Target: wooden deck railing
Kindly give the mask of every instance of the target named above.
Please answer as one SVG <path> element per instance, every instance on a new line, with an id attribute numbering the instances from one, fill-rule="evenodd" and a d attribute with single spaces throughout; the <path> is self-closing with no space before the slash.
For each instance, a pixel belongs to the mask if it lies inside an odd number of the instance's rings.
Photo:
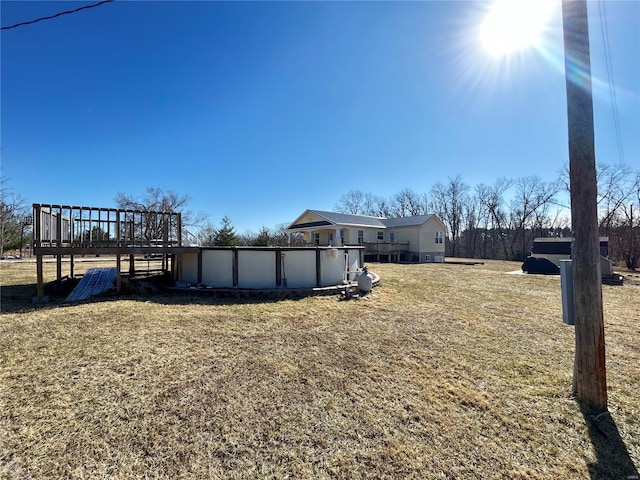
<path id="1" fill-rule="evenodd" d="M 365 254 L 382 254 L 393 253 L 395 254 L 405 252 L 409 250 L 409 243 L 391 242 L 364 242 L 363 245 L 365 248 Z"/>

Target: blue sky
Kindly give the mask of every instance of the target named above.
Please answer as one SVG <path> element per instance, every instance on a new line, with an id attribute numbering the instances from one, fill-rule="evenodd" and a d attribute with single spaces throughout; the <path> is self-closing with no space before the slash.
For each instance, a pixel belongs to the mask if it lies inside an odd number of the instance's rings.
<path id="1" fill-rule="evenodd" d="M 331 210 L 344 192 L 355 189 L 387 197 L 406 187 L 420 193 L 459 174 L 467 184 L 492 183 L 499 177 L 539 176 L 552 181 L 568 160 L 565 83 L 560 6 L 557 2 L 539 44 L 507 57 L 494 58 L 482 46 L 477 33 L 491 2 L 434 1 L 394 2 L 172 2 L 118 1 L 1 33 L 1 175 L 30 202 L 112 207 L 118 191 L 139 196 L 148 187 L 161 187 L 191 196 L 190 209 L 208 213 L 214 225 L 227 214 L 238 232 L 291 222 L 306 208 Z M 624 161 L 630 168 L 640 169 L 640 1 L 606 1 L 607 28 Z M 597 2 L 589 2 L 597 161 L 621 163 L 617 140 Z M 84 6 L 92 2 L 1 2 L 2 27 Z"/>

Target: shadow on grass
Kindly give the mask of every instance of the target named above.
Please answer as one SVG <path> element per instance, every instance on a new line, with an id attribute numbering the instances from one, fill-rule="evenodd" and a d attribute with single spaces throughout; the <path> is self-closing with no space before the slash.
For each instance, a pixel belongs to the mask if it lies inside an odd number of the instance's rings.
<path id="1" fill-rule="evenodd" d="M 617 426 L 609 411 L 597 414 L 581 405 L 581 410 L 585 420 L 593 447 L 597 458 L 596 462 L 587 464 L 591 480 L 619 479 L 626 480 L 640 480 L 640 475 L 620 435 Z"/>
<path id="2" fill-rule="evenodd" d="M 0 312 L 5 313 L 14 313 L 32 309 L 36 306 L 31 304 L 31 300 L 36 294 L 36 284 L 27 284 L 23 285 L 18 285 L 0 286 Z"/>
<path id="3" fill-rule="evenodd" d="M 72 289 L 67 285 L 60 285 L 52 282 L 45 285 L 45 294 L 48 298 L 48 302 L 40 303 L 35 303 L 31 300 L 36 296 L 36 284 L 0 286 L 0 313 L 4 314 L 15 313 L 27 313 L 34 310 L 51 309 L 76 305 L 127 300 L 165 304 L 189 305 L 193 304 L 206 305 L 231 305 L 265 303 L 275 303 L 286 300 L 300 300 L 309 296 L 317 296 L 301 289 L 261 291 L 257 290 L 253 291 L 240 289 L 205 289 L 171 290 L 161 287 L 156 283 L 143 282 L 134 289 L 130 287 L 123 289 L 123 293 L 118 294 L 113 290 L 93 296 L 86 300 L 76 302 L 64 303 L 65 299 Z M 340 292 L 334 292 L 336 296 Z"/>
<path id="4" fill-rule="evenodd" d="M 37 292 L 36 283 L 32 284 L 0 286 L 0 313 L 18 313 L 32 311 L 37 308 L 47 308 L 57 307 L 61 304 L 68 293 L 59 286 L 51 286 L 46 289 L 45 293 L 51 300 L 47 303 L 39 304 L 33 303 L 32 299 L 36 296 Z"/>

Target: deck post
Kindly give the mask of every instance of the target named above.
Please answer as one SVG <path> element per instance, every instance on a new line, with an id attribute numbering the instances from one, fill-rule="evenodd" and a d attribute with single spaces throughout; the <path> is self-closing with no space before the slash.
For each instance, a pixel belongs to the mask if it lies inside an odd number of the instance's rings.
<path id="1" fill-rule="evenodd" d="M 169 222 L 165 214 L 163 212 L 162 217 L 162 246 L 165 251 L 169 243 Z M 162 268 L 163 272 L 167 272 L 170 268 L 173 269 L 173 263 L 171 263 L 171 268 L 169 265 L 169 260 L 170 255 L 164 252 L 163 251 L 162 258 Z"/>
<path id="2" fill-rule="evenodd" d="M 58 210 L 58 218 L 56 224 L 56 239 L 57 247 L 60 248 L 62 247 L 62 207 L 60 206 Z M 62 255 L 57 252 L 56 257 L 57 271 L 56 269 L 57 278 L 56 280 L 59 285 L 62 281 Z M 51 213 L 53 214 L 53 209 L 51 209 Z"/>
<path id="3" fill-rule="evenodd" d="M 182 243 L 182 217 L 180 212 L 178 212 L 177 215 L 177 236 L 178 246 L 183 246 Z"/>
<path id="4" fill-rule="evenodd" d="M 121 243 L 121 215 L 119 210 L 116 210 L 116 247 L 118 248 L 122 246 Z"/>
<path id="5" fill-rule="evenodd" d="M 116 255 L 116 291 L 118 294 L 121 293 L 121 256 L 118 252 Z"/>
<path id="6" fill-rule="evenodd" d="M 83 212 L 83 208 L 81 205 L 79 208 L 79 226 L 78 241 L 76 242 L 78 246 L 85 246 L 83 245 L 84 239 L 84 225 Z"/>
<path id="7" fill-rule="evenodd" d="M 36 257 L 37 279 L 37 292 L 36 294 L 38 298 L 44 297 L 43 264 L 43 257 L 41 254 L 37 254 Z"/>
<path id="8" fill-rule="evenodd" d="M 32 243 L 32 249 L 36 255 L 37 284 L 36 293 L 39 300 L 44 296 L 43 277 L 43 259 L 40 250 L 42 234 L 41 230 L 42 216 L 40 204 L 33 204 L 33 211 L 34 223 Z"/>

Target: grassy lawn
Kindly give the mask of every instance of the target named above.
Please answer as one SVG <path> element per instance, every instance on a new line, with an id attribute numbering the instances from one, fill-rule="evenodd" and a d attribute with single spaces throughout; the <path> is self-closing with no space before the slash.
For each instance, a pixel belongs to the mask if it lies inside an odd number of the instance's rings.
<path id="1" fill-rule="evenodd" d="M 640 285 L 603 286 L 610 413 L 595 419 L 570 396 L 574 343 L 573 328 L 562 324 L 559 278 L 504 274 L 520 268 L 518 263 L 488 261 L 483 266 L 369 264 L 382 281 L 369 297 L 344 302 L 333 296 L 275 301 L 228 300 L 186 295 L 110 297 L 70 306 L 55 299 L 47 305 L 31 305 L 35 287 L 35 264 L 2 263 L 2 313 L 0 317 L 0 478 L 272 478 L 561 479 L 637 479 L 640 462 Z M 54 278 L 55 264 L 46 264 L 47 279 Z"/>

